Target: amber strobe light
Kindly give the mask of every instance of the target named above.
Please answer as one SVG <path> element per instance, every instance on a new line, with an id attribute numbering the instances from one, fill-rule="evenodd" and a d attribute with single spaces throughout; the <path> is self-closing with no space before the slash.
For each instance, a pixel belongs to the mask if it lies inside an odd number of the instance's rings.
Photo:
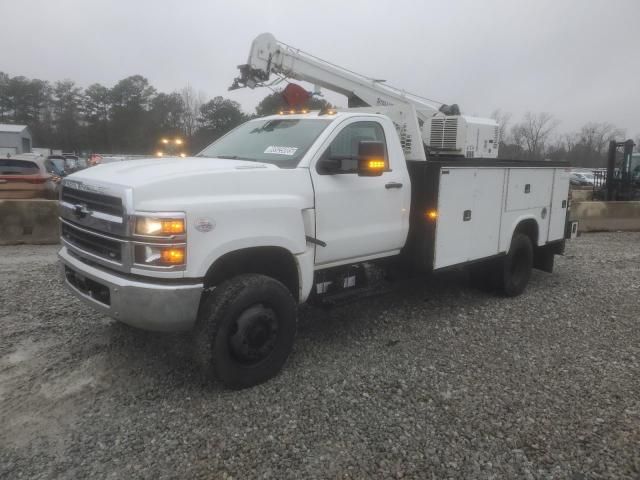
<path id="1" fill-rule="evenodd" d="M 173 247 L 169 248 L 163 248 L 161 251 L 161 259 L 164 264 L 174 265 L 177 264 L 183 264 L 184 262 L 185 253 L 184 248 L 180 247 Z"/>
<path id="2" fill-rule="evenodd" d="M 426 217 L 431 220 L 436 220 L 438 217 L 438 212 L 435 210 L 428 210 L 426 213 Z"/>

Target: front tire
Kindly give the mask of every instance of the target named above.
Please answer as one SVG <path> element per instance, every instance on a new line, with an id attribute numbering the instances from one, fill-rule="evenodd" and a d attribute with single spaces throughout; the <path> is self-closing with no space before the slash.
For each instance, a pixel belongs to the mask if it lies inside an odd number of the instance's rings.
<path id="1" fill-rule="evenodd" d="M 297 305 L 290 291 L 280 282 L 270 277 L 257 274 L 243 274 L 226 281 L 215 288 L 202 302 L 195 328 L 196 356 L 206 375 L 217 379 L 227 386 L 234 388 L 245 388 L 259 384 L 275 376 L 282 368 L 292 350 L 297 326 Z"/>

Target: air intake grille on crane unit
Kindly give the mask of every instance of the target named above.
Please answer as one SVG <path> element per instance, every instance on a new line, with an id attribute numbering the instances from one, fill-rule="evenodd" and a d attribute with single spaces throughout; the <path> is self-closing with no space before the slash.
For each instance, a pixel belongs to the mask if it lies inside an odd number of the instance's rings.
<path id="1" fill-rule="evenodd" d="M 458 117 L 447 117 L 445 118 L 435 118 L 431 120 L 431 134 L 430 145 L 432 148 L 445 149 L 449 149 L 453 150 L 457 149 L 457 139 Z"/>

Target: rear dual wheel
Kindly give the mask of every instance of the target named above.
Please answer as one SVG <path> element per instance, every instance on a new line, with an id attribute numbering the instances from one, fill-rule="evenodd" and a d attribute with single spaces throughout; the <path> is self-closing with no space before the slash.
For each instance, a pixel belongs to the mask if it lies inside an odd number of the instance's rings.
<path id="1" fill-rule="evenodd" d="M 495 260 L 470 266 L 469 271 L 472 281 L 479 287 L 499 291 L 510 298 L 522 294 L 530 280 L 533 266 L 533 247 L 529 237 L 521 233 L 515 233 L 512 239 L 509 250 L 505 256 Z"/>
<path id="2" fill-rule="evenodd" d="M 509 251 L 502 264 L 498 274 L 499 287 L 506 296 L 512 297 L 520 295 L 525 289 L 529 282 L 531 276 L 533 265 L 533 247 L 529 237 L 521 233 L 515 233 L 512 239 Z"/>

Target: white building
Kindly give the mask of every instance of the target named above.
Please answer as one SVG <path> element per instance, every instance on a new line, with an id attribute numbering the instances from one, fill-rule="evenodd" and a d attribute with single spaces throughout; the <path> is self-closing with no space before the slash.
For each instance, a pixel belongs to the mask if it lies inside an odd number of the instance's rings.
<path id="1" fill-rule="evenodd" d="M 30 153 L 32 149 L 32 137 L 28 127 L 25 125 L 3 124 L 0 123 L 0 157 L 12 156 L 17 154 L 26 153 Z"/>

